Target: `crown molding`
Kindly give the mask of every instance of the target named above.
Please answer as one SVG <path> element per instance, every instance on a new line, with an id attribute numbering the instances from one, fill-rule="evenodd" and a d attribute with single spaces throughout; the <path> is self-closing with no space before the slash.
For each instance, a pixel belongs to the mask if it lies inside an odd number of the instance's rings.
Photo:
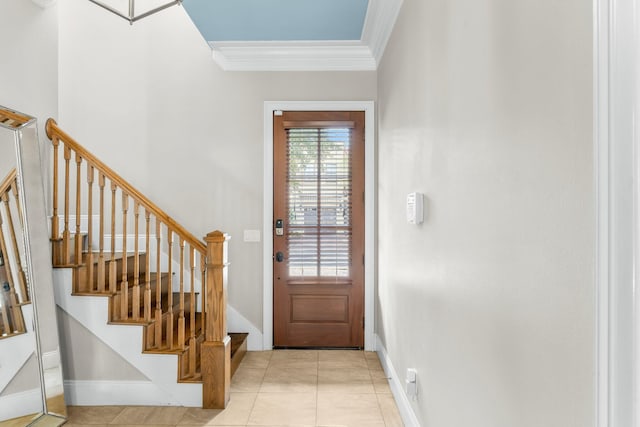
<path id="1" fill-rule="evenodd" d="M 337 41 L 325 42 L 303 41 L 287 41 L 285 42 L 211 42 L 214 60 L 225 70 L 232 71 L 343 71 L 376 70 L 376 63 L 369 48 L 358 41 Z"/>
<path id="2" fill-rule="evenodd" d="M 32 0 L 33 3 L 42 8 L 47 8 L 54 5 L 55 4 L 57 0 Z"/>
<path id="3" fill-rule="evenodd" d="M 362 33 L 362 42 L 369 47 L 377 65 L 380 61 L 392 32 L 402 6 L 403 0 L 369 0 L 369 4 Z"/>
<path id="4" fill-rule="evenodd" d="M 349 41 L 246 41 L 222 42 L 210 41 L 214 59 L 223 70 L 230 71 L 367 71 L 376 70 L 399 14 L 403 0 L 370 0 L 366 15 L 361 40 Z"/>

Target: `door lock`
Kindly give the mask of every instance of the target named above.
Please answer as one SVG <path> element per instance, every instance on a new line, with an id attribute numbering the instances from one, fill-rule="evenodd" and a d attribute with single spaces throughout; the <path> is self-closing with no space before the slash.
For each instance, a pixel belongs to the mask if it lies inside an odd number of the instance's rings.
<path id="1" fill-rule="evenodd" d="M 275 232 L 276 236 L 282 236 L 284 235 L 283 220 L 281 219 L 277 219 L 275 222 Z"/>

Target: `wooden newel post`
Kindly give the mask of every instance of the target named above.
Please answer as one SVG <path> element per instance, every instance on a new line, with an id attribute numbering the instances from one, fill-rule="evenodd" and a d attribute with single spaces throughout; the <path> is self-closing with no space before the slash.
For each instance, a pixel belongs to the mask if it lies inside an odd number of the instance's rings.
<path id="1" fill-rule="evenodd" d="M 227 243 L 229 236 L 219 231 L 215 231 L 208 234 L 204 239 L 207 244 L 207 256 L 205 288 L 204 292 L 205 300 L 205 340 L 202 344 L 201 351 L 201 368 L 203 384 L 203 408 L 210 409 L 224 409 L 229 402 L 231 374 L 230 338 L 227 334 L 226 315 L 227 293 Z"/>

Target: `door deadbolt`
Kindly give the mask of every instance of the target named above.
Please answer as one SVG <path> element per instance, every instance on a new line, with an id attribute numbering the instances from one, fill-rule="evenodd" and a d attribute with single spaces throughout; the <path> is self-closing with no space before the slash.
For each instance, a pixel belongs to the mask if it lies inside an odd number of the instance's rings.
<path id="1" fill-rule="evenodd" d="M 281 219 L 277 219 L 275 222 L 275 232 L 276 236 L 283 236 L 284 232 L 283 224 L 283 220 Z"/>

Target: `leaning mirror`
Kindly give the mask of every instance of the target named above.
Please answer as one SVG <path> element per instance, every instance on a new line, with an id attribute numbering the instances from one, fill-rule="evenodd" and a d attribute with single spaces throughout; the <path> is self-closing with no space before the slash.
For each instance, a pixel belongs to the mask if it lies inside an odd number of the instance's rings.
<path id="1" fill-rule="evenodd" d="M 13 110 L 0 106 L 0 426 L 57 426 L 63 424 L 66 416 L 53 287 L 50 248 L 48 239 L 42 171 L 36 119 Z"/>

